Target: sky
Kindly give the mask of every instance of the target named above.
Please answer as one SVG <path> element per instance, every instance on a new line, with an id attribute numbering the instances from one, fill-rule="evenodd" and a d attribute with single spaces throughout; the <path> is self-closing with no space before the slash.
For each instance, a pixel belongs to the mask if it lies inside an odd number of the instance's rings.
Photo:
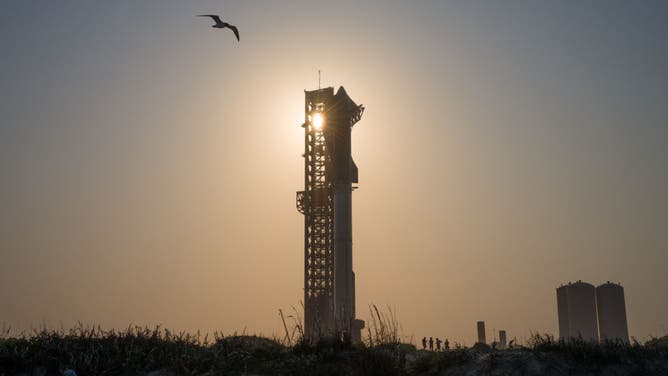
<path id="1" fill-rule="evenodd" d="M 337 1 L 194 1 L 8 1 L 1 3 L 0 22 L 0 324 L 19 332 L 42 326 L 65 329 L 78 322 L 110 328 L 159 324 L 174 330 L 272 335 L 283 332 L 277 309 L 292 312 L 303 298 L 303 217 L 295 208 L 295 191 L 303 190 L 303 91 L 317 88 L 320 69 L 323 86 L 342 87 L 367 110 L 353 130 L 353 156 L 359 169 L 359 189 L 353 193 L 353 251 L 359 318 L 368 319 L 369 304 L 392 308 L 408 340 L 432 336 L 472 345 L 476 334 L 475 321 L 486 320 L 490 340 L 500 328 L 521 342 L 533 332 L 557 334 L 556 287 L 569 281 L 620 282 L 625 288 L 630 335 L 642 340 L 668 334 L 668 88 L 668 4 L 662 1 Z M 229 30 L 213 30 L 201 13 L 217 13 L 241 30 L 239 44 Z"/>

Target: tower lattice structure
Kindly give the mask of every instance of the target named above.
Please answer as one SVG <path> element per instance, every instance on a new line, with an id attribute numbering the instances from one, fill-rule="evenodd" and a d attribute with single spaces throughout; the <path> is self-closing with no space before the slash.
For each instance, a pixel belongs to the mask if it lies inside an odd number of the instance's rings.
<path id="1" fill-rule="evenodd" d="M 297 210 L 304 215 L 304 333 L 307 339 L 313 340 L 323 336 L 348 335 L 354 340 L 359 340 L 363 321 L 355 319 L 354 276 L 352 269 L 352 235 L 350 198 L 353 184 L 357 182 L 357 169 L 350 154 L 350 129 L 360 119 L 364 108 L 355 104 L 341 87 L 335 96 L 333 87 L 305 92 L 304 153 L 304 190 L 297 192 Z"/>

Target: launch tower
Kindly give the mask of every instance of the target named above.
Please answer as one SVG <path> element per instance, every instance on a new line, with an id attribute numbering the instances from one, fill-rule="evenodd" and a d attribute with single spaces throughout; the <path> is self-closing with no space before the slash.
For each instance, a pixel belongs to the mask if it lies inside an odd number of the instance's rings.
<path id="1" fill-rule="evenodd" d="M 352 267 L 352 212 L 351 197 L 354 183 L 358 183 L 358 171 L 351 155 L 351 132 L 353 125 L 360 120 L 364 107 L 355 103 L 341 86 L 335 95 L 333 87 L 305 92 L 305 121 L 303 125 L 305 137 L 304 166 L 304 190 L 296 193 L 297 208 L 304 216 L 304 332 L 306 339 L 312 341 L 324 337 L 348 337 L 354 342 L 360 341 L 364 322 L 355 317 L 355 277 Z"/>

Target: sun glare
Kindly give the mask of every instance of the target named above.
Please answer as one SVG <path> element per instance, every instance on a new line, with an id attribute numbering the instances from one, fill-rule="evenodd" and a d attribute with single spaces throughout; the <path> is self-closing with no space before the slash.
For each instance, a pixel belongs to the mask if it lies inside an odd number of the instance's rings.
<path id="1" fill-rule="evenodd" d="M 322 115 L 318 113 L 319 114 L 315 114 L 313 118 L 313 124 L 316 129 L 320 129 L 322 127 L 323 123 L 323 119 Z"/>

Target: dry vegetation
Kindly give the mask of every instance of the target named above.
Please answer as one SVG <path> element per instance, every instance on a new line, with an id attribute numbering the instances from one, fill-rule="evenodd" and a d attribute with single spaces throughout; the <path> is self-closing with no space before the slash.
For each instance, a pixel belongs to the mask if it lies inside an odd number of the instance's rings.
<path id="1" fill-rule="evenodd" d="M 392 310 L 382 311 L 372 305 L 364 343 L 357 345 L 339 339 L 310 343 L 304 341 L 301 320 L 293 307 L 294 314 L 286 316 L 279 312 L 285 331 L 284 337 L 271 339 L 254 336 L 214 334 L 211 338 L 197 334 L 176 333 L 160 328 L 129 327 L 124 332 L 79 326 L 69 331 L 41 331 L 11 337 L 8 330 L 0 335 L 0 375 L 61 375 L 65 369 L 74 369 L 78 376 L 97 375 L 380 375 L 606 375 L 668 375 L 668 338 L 654 339 L 644 344 L 612 342 L 594 344 L 582 341 L 559 341 L 547 335 L 534 335 L 526 347 L 500 351 L 482 347 L 466 348 L 459 346 L 443 353 L 418 350 L 402 338 L 396 315 Z"/>

